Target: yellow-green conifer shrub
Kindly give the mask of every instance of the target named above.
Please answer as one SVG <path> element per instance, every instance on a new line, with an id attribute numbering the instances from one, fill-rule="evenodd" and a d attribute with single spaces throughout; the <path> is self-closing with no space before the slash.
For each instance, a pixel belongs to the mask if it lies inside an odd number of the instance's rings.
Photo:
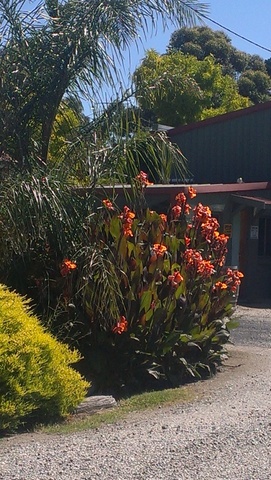
<path id="1" fill-rule="evenodd" d="M 43 329 L 38 319 L 32 312 L 29 306 L 29 301 L 10 291 L 4 286 L 0 284 L 0 430 L 14 428 L 29 418 L 34 417 L 41 421 L 60 416 L 65 416 L 75 408 L 85 396 L 89 384 L 70 366 L 78 361 L 80 357 L 78 351 L 72 351 L 65 345 L 59 342 Z"/>

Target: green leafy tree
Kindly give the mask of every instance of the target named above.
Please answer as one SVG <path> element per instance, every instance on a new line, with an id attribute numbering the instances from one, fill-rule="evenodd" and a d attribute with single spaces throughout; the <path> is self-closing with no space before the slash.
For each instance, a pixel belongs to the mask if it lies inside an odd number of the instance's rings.
<path id="1" fill-rule="evenodd" d="M 168 52 L 177 51 L 196 56 L 198 60 L 202 60 L 211 54 L 217 63 L 221 65 L 223 73 L 231 75 L 237 82 L 240 94 L 247 97 L 254 103 L 264 102 L 270 98 L 270 89 L 271 85 L 270 70 L 268 66 L 270 62 L 266 61 L 258 55 L 251 55 L 237 49 L 232 45 L 230 37 L 222 31 L 215 31 L 208 27 L 184 27 L 174 32 L 171 37 L 168 49 Z"/>
<path id="2" fill-rule="evenodd" d="M 215 61 L 211 55 L 203 60 L 199 60 L 195 57 L 181 52 L 174 52 L 164 55 L 160 55 L 153 50 L 149 50 L 134 75 L 134 80 L 138 91 L 141 92 L 142 85 L 146 89 L 144 95 L 136 94 L 138 103 L 143 112 L 151 112 L 159 123 L 175 126 L 179 124 L 184 124 L 248 106 L 250 102 L 239 94 L 236 83 L 229 75 L 224 75 L 220 66 Z"/>
<path id="3" fill-rule="evenodd" d="M 238 87 L 240 94 L 251 99 L 254 104 L 256 104 L 270 100 L 271 79 L 264 71 L 260 70 L 247 70 L 242 74 L 238 80 Z"/>
<path id="4" fill-rule="evenodd" d="M 240 74 L 247 66 L 250 56 L 232 46 L 230 37 L 222 31 L 215 31 L 208 27 L 204 26 L 205 27 L 194 27 L 192 28 L 184 27 L 174 32 L 171 37 L 168 48 L 168 52 L 175 51 L 180 51 L 184 53 L 192 54 L 202 61 L 208 55 L 212 54 L 215 59 L 223 68 L 223 73 L 230 74 Z M 262 63 L 264 65 L 263 60 Z"/>

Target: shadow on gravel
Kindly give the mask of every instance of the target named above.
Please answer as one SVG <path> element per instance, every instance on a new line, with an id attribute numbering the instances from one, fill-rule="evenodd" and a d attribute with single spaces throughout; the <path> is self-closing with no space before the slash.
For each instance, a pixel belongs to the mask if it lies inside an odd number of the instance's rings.
<path id="1" fill-rule="evenodd" d="M 271 309 L 271 299 L 267 299 L 267 300 L 256 302 L 240 301 L 238 302 L 237 306 L 250 308 L 261 309 Z"/>

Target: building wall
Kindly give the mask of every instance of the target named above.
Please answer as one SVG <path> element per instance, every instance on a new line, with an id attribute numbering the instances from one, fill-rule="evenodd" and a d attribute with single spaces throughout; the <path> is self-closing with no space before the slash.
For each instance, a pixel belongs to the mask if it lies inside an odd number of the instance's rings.
<path id="1" fill-rule="evenodd" d="M 271 256 L 259 256 L 259 238 L 252 238 L 251 233 L 251 227 L 259 227 L 259 221 L 262 214 L 254 215 L 254 210 L 251 208 L 243 208 L 240 212 L 240 232 L 239 255 L 239 268 L 244 274 L 240 290 L 240 300 L 250 303 L 254 303 L 271 298 Z"/>
<path id="2" fill-rule="evenodd" d="M 235 183 L 240 176 L 245 182 L 269 181 L 271 177 L 271 101 L 261 105 L 223 115 L 194 124 L 176 128 L 168 132 L 169 138 L 180 147 L 187 159 L 189 172 L 187 176 L 194 183 Z"/>

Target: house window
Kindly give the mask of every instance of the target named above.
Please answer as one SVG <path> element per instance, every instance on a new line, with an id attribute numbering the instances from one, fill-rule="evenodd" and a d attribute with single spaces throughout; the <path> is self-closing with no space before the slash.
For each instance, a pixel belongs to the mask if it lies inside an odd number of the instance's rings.
<path id="1" fill-rule="evenodd" d="M 258 255 L 261 256 L 271 256 L 271 219 L 270 217 L 268 218 L 260 218 L 259 221 L 259 231 L 258 250 Z"/>

